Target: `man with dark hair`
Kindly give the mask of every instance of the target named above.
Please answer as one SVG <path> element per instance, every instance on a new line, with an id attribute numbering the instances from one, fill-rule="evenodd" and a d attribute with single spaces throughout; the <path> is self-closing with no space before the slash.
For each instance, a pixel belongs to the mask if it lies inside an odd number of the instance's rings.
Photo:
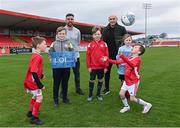
<path id="1" fill-rule="evenodd" d="M 81 35 L 80 30 L 73 26 L 74 22 L 74 14 L 70 13 L 69 12 L 66 16 L 66 25 L 65 27 L 67 31 L 67 39 L 70 41 L 74 48 L 76 52 L 76 65 L 73 69 L 75 84 L 76 89 L 76 93 L 78 93 L 80 95 L 84 95 L 84 94 L 81 89 L 80 86 L 80 55 L 78 50 L 79 44 L 80 46 Z"/>
<path id="2" fill-rule="evenodd" d="M 66 18 L 70 16 L 74 17 L 74 14 L 70 13 L 68 13 L 67 15 L 66 13 Z"/>
<path id="3" fill-rule="evenodd" d="M 103 39 L 107 44 L 109 52 L 109 57 L 112 59 L 116 59 L 116 54 L 117 56 L 119 46 L 123 45 L 122 44 L 121 39 L 123 35 L 127 33 L 126 29 L 124 28 L 126 27 L 120 26 L 117 22 L 118 18 L 114 15 L 112 15 L 108 17 L 109 24 L 104 28 L 102 35 Z M 109 64 L 108 70 L 105 75 L 105 89 L 103 91 L 104 94 L 108 94 L 110 92 L 109 89 L 110 74 L 111 72 L 112 64 Z"/>

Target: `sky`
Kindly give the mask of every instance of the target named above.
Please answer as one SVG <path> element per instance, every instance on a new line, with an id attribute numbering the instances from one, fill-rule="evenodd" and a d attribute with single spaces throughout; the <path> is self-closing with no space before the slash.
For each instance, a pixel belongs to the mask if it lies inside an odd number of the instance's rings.
<path id="1" fill-rule="evenodd" d="M 121 16 L 125 15 L 128 12 L 132 12 L 135 14 L 136 20 L 134 24 L 130 26 L 125 26 L 127 30 L 142 32 L 146 31 L 145 30 L 145 9 L 143 9 L 143 3 L 151 4 L 151 9 L 147 9 L 147 35 L 158 35 L 164 32 L 168 34 L 168 37 L 180 37 L 180 0 L 0 0 L 0 8 L 3 9 L 13 11 L 41 16 L 48 17 L 52 18 L 65 19 L 65 15 L 70 12 L 75 14 L 75 21 L 86 23 L 98 25 L 102 25 L 106 26 L 108 23 L 108 16 L 112 15 L 116 15 L 118 18 L 118 23 L 122 26 L 121 20 Z M 137 37 L 145 36 L 141 35 Z"/>

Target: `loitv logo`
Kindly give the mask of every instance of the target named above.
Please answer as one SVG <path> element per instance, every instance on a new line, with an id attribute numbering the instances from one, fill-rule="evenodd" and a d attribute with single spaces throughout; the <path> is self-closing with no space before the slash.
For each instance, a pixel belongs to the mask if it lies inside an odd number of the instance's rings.
<path id="1" fill-rule="evenodd" d="M 69 52 L 54 52 L 50 53 L 51 61 L 52 68 L 68 68 L 75 67 L 75 60 L 76 62 L 75 56 L 75 52 L 71 52 L 73 51 Z"/>
<path id="2" fill-rule="evenodd" d="M 66 63 L 66 61 L 67 63 L 66 58 L 61 57 L 59 58 L 53 58 L 52 62 L 53 60 L 53 63 L 57 64 L 60 63 Z"/>

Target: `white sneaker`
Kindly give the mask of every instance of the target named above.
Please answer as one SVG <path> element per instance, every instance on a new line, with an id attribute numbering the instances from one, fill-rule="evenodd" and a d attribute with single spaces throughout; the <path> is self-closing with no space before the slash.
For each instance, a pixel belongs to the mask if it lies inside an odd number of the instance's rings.
<path id="1" fill-rule="evenodd" d="M 103 100 L 102 96 L 97 96 L 97 100 L 102 101 L 103 101 Z"/>
<path id="2" fill-rule="evenodd" d="M 130 109 L 129 105 L 128 107 L 122 107 L 124 108 L 120 110 L 120 113 L 124 113 L 130 110 Z"/>
<path id="3" fill-rule="evenodd" d="M 141 112 L 144 114 L 148 113 L 152 107 L 152 104 L 148 103 L 146 103 L 148 104 L 144 106 L 144 110 Z"/>
<path id="4" fill-rule="evenodd" d="M 89 102 L 91 102 L 93 99 L 92 95 L 91 97 L 88 97 L 87 100 Z"/>

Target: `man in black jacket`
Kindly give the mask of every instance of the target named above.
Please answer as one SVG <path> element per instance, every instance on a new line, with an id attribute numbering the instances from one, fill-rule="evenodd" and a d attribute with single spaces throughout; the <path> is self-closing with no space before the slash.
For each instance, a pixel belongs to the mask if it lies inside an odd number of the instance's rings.
<path id="1" fill-rule="evenodd" d="M 107 43 L 109 52 L 109 58 L 114 59 L 116 59 L 116 56 L 118 52 L 118 48 L 122 45 L 121 39 L 123 35 L 127 33 L 126 28 L 122 26 L 117 23 L 118 18 L 114 15 L 112 15 L 108 17 L 109 24 L 105 27 L 102 34 L 103 38 L 103 40 Z M 109 89 L 110 74 L 111 72 L 112 64 L 109 64 L 108 70 L 105 75 L 105 89 L 103 91 L 104 94 L 108 94 L 110 92 Z"/>

